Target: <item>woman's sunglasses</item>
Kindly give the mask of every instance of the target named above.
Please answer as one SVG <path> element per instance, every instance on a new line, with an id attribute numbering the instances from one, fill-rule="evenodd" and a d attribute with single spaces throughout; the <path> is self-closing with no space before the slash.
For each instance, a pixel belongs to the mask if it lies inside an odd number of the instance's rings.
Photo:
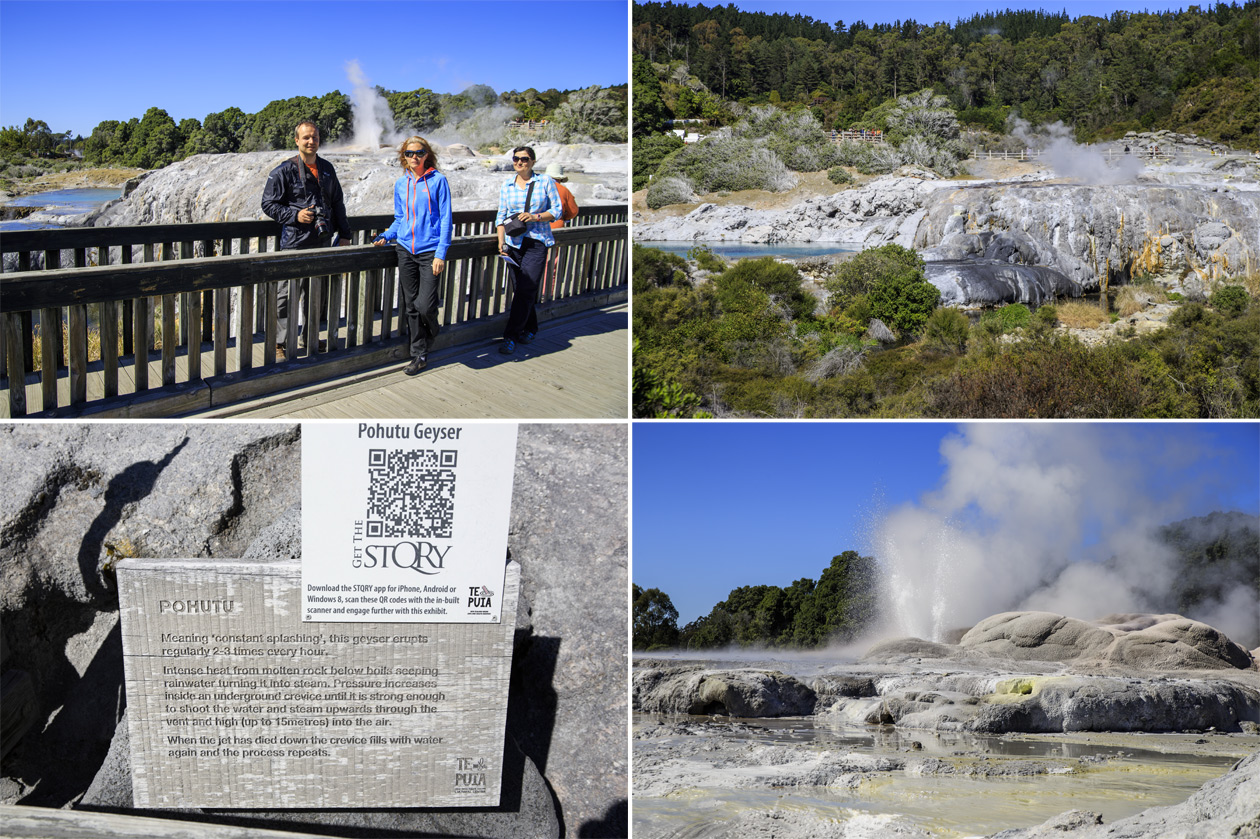
<path id="1" fill-rule="evenodd" d="M 519 162 L 523 163 L 530 162 L 532 158 L 525 156 L 513 156 L 512 159 L 513 162 Z"/>
<path id="2" fill-rule="evenodd" d="M 426 155 L 428 151 L 422 150 L 405 150 L 403 153 L 405 157 L 409 158 L 414 157 L 421 157 Z"/>

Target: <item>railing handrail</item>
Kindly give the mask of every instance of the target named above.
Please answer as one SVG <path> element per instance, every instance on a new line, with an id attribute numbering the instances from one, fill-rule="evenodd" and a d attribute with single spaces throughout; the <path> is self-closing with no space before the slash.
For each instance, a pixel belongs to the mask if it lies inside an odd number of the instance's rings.
<path id="1" fill-rule="evenodd" d="M 0 253 L 13 253 L 94 247 L 131 246 L 182 241 L 201 241 L 228 238 L 272 237 L 280 234 L 280 224 L 271 220 L 236 221 L 102 227 L 60 228 L 6 231 L 0 235 Z M 351 230 L 383 230 L 393 222 L 393 214 L 374 214 L 349 217 Z M 589 205 L 579 209 L 578 219 L 607 215 L 613 221 L 626 218 L 628 212 L 625 205 Z M 485 223 L 492 222 L 498 212 L 494 209 L 455 211 L 452 215 L 454 225 Z"/>
<path id="2" fill-rule="evenodd" d="M 155 262 L 0 273 L 0 311 L 11 312 L 130 299 L 135 297 L 205 291 L 242 285 L 395 267 L 398 261 L 393 248 L 359 245 L 168 260 Z M 447 261 L 495 255 L 498 249 L 495 235 L 456 237 L 447 253 Z M 558 244 L 573 245 L 609 238 L 610 231 L 623 225 L 586 225 L 554 231 Z"/>

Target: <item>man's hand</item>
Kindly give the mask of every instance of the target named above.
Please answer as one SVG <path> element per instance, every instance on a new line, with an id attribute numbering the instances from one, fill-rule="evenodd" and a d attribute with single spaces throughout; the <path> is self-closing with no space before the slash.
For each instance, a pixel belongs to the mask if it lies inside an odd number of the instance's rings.
<path id="1" fill-rule="evenodd" d="M 306 224 L 312 223 L 315 217 L 313 206 L 305 208 L 298 211 L 297 220 L 299 223 Z"/>

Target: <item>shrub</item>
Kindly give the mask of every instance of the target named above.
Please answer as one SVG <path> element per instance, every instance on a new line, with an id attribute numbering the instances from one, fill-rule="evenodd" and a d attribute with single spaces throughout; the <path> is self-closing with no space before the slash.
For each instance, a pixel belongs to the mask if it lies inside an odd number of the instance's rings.
<path id="1" fill-rule="evenodd" d="M 1058 319 L 1058 311 L 1056 306 L 1052 305 L 1043 305 L 1037 309 L 1034 315 L 1034 321 L 1047 327 L 1053 327 L 1057 325 Z"/>
<path id="2" fill-rule="evenodd" d="M 831 168 L 828 172 L 828 178 L 832 183 L 839 184 L 847 184 L 853 182 L 853 176 L 845 169 L 838 165 Z"/>
<path id="3" fill-rule="evenodd" d="M 637 287 L 641 284 L 655 286 L 687 286 L 686 261 L 677 255 L 654 248 L 646 247 L 636 242 L 632 246 L 634 283 Z"/>
<path id="4" fill-rule="evenodd" d="M 1209 300 L 1209 305 L 1220 313 L 1230 317 L 1240 315 L 1245 312 L 1250 304 L 1250 297 L 1244 287 L 1240 285 L 1225 285 L 1211 293 Z"/>
<path id="5" fill-rule="evenodd" d="M 655 175 L 662 160 L 669 154 L 685 146 L 684 140 L 672 133 L 665 134 L 652 134 L 634 138 L 633 147 L 633 190 L 637 191 L 648 186 L 651 176 Z"/>
<path id="6" fill-rule="evenodd" d="M 706 245 L 701 244 L 695 246 L 688 250 L 688 258 L 696 262 L 701 269 L 713 273 L 724 271 L 727 267 L 726 262 Z"/>
<path id="7" fill-rule="evenodd" d="M 646 195 L 646 203 L 651 209 L 656 209 L 673 204 L 688 203 L 694 202 L 697 198 L 691 181 L 685 177 L 670 176 L 658 178 L 649 186 Z"/>
<path id="8" fill-rule="evenodd" d="M 734 191 L 757 189 L 778 192 L 786 191 L 796 186 L 797 180 L 780 159 L 769 149 L 729 137 L 717 137 L 687 146 L 669 155 L 663 160 L 658 171 L 661 176 L 675 175 L 688 178 L 695 188 L 705 192 Z"/>
<path id="9" fill-rule="evenodd" d="M 967 316 L 956 309 L 943 307 L 932 312 L 925 323 L 923 339 L 926 346 L 942 353 L 957 354 L 965 351 L 970 329 Z"/>
<path id="10" fill-rule="evenodd" d="M 924 265 L 922 258 L 915 252 L 894 244 L 889 244 L 862 251 L 852 258 L 837 264 L 834 269 L 832 278 L 823 284 L 830 295 L 829 302 L 833 307 L 843 307 L 859 295 L 868 294 L 880 280 L 896 276 L 907 277 L 922 277 Z"/>
<path id="11" fill-rule="evenodd" d="M 916 277 L 901 274 L 883 279 L 873 287 L 868 295 L 873 315 L 902 335 L 918 334 L 922 329 L 928 317 L 936 307 L 940 297 L 939 289 L 926 280 L 920 270 Z"/>
<path id="12" fill-rule="evenodd" d="M 981 322 L 995 324 L 997 334 L 1009 333 L 1026 326 L 1032 321 L 1032 315 L 1029 309 L 1023 304 L 1016 303 L 1007 305 L 985 312 L 981 318 Z"/>
<path id="13" fill-rule="evenodd" d="M 793 264 L 779 262 L 772 257 L 764 257 L 757 259 L 742 259 L 721 274 L 720 280 L 723 285 L 747 285 L 760 290 L 787 307 L 793 321 L 809 316 L 815 308 L 815 299 L 801 287 L 800 273 Z"/>

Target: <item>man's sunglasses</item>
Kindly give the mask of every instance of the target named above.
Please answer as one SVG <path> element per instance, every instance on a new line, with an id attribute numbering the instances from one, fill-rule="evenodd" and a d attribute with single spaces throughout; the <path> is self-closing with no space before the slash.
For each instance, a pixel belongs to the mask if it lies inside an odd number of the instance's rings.
<path id="1" fill-rule="evenodd" d="M 513 162 L 521 162 L 523 163 L 532 161 L 534 159 L 527 156 L 513 156 L 512 159 Z"/>
<path id="2" fill-rule="evenodd" d="M 405 157 L 409 158 L 414 157 L 421 157 L 427 154 L 427 150 L 405 150 L 403 153 Z"/>

